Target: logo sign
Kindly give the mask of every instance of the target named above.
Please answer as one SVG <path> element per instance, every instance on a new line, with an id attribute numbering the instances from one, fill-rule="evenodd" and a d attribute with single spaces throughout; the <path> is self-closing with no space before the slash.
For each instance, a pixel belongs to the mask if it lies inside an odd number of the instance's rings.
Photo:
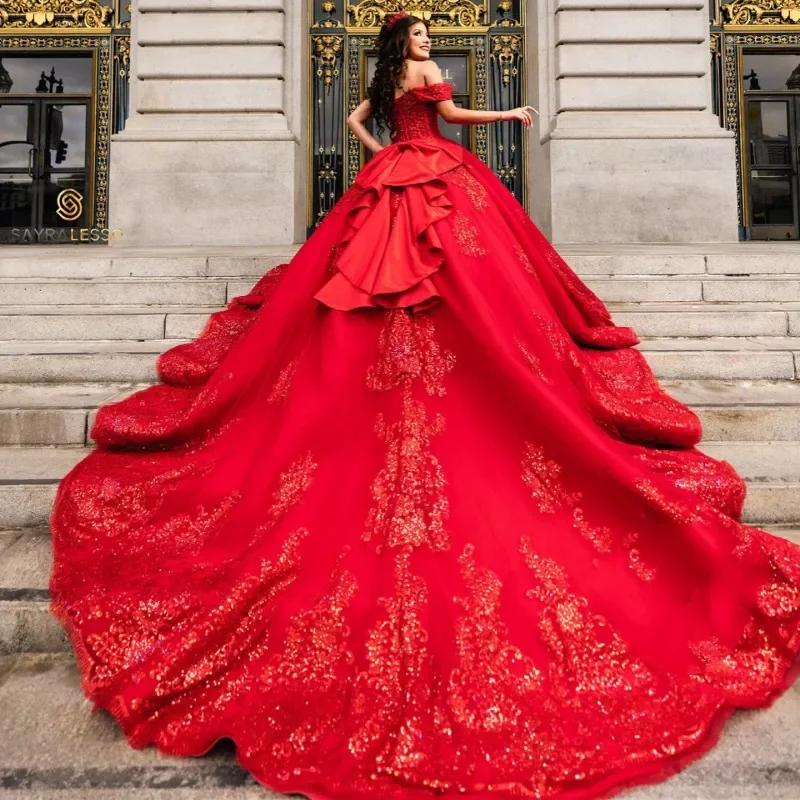
<path id="1" fill-rule="evenodd" d="M 57 197 L 57 207 L 56 212 L 64 221 L 72 221 L 80 217 L 83 211 L 83 195 L 76 189 L 72 188 L 68 188 L 61 191 Z"/>

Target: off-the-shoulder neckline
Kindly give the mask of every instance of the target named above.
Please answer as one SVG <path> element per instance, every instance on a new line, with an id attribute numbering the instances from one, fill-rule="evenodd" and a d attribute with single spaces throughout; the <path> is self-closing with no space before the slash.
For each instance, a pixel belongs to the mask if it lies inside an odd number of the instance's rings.
<path id="1" fill-rule="evenodd" d="M 431 84 L 426 84 L 409 88 L 404 94 L 394 98 L 395 103 L 407 96 L 412 92 L 430 89 L 434 87 L 441 86 L 447 86 L 451 85 L 443 81 L 443 82 Z"/>

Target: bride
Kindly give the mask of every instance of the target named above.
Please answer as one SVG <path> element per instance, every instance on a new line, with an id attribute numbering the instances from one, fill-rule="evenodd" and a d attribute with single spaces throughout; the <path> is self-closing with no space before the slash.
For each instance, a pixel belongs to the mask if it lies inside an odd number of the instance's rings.
<path id="1" fill-rule="evenodd" d="M 694 413 L 662 391 L 639 352 L 634 331 L 614 325 L 605 307 L 565 264 L 502 184 L 476 156 L 439 134 L 438 116 L 466 125 L 510 118 L 529 126 L 532 107 L 501 113 L 458 109 L 432 60 L 426 23 L 402 11 L 386 20 L 380 33 L 377 71 L 368 96 L 348 122 L 374 156 L 298 254 L 210 319 L 199 339 L 166 352 L 159 360 L 161 383 L 100 410 L 92 432 L 98 447 L 62 480 L 53 512 L 52 610 L 72 637 L 87 698 L 114 716 L 131 746 L 182 756 L 203 755 L 222 738 L 234 740 L 240 764 L 265 786 L 321 800 L 456 797 L 593 798 L 667 776 L 708 750 L 735 708 L 766 706 L 790 684 L 800 647 L 800 547 L 739 522 L 745 486 L 731 467 L 694 449 L 702 431 Z M 385 148 L 363 126 L 369 115 L 393 134 Z"/>

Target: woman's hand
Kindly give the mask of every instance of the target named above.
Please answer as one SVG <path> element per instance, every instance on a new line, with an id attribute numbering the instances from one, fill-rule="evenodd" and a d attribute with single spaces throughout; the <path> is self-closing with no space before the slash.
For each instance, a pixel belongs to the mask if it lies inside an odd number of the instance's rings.
<path id="1" fill-rule="evenodd" d="M 532 123 L 532 114 L 538 114 L 538 111 L 532 106 L 525 106 L 501 112 L 501 121 L 521 121 L 528 128 Z"/>

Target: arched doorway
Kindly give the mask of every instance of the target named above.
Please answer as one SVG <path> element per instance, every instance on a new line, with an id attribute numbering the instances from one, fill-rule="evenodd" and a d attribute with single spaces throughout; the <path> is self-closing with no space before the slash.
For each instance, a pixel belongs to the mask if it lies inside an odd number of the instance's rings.
<path id="1" fill-rule="evenodd" d="M 357 175 L 369 155 L 345 125 L 346 115 L 364 99 L 375 60 L 374 43 L 384 16 L 402 9 L 428 20 L 434 42 L 434 57 L 447 80 L 454 86 L 454 102 L 477 109 L 508 109 L 525 103 L 525 87 L 523 78 L 525 3 L 518 0 L 504 0 L 492 3 L 487 0 L 358 0 L 312 0 L 309 32 L 311 61 L 309 97 L 309 168 L 310 184 L 308 211 L 309 231 L 316 227 Z M 488 165 L 523 204 L 527 202 L 525 182 L 525 152 L 522 127 L 509 122 L 485 126 L 442 126 L 443 133 L 471 150 Z"/>

